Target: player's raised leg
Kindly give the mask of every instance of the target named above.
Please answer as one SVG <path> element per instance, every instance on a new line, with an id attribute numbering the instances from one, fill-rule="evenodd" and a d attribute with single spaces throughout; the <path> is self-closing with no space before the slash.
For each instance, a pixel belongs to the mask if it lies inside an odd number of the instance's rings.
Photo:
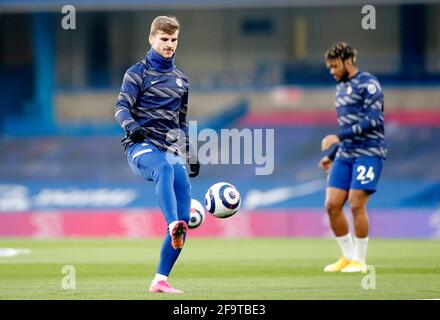
<path id="1" fill-rule="evenodd" d="M 328 187 L 326 191 L 326 201 L 325 203 L 327 212 L 329 217 L 330 225 L 342 252 L 342 256 L 339 260 L 332 264 L 328 265 L 324 268 L 324 272 L 338 272 L 348 265 L 353 257 L 353 244 L 351 235 L 349 231 L 348 221 L 343 212 L 343 208 L 348 196 L 348 191 L 332 187 Z"/>
<path id="2" fill-rule="evenodd" d="M 168 231 L 171 237 L 171 247 L 174 249 L 181 249 L 183 246 L 183 236 L 187 230 L 187 221 L 178 218 L 178 200 L 174 186 L 176 179 L 181 180 L 182 179 L 180 170 L 177 175 L 174 168 L 174 162 L 170 160 L 170 155 L 160 151 L 161 156 L 152 166 L 151 175 L 156 184 L 156 195 L 161 209 L 168 226 Z M 179 192 L 183 192 L 180 189 Z"/>
<path id="3" fill-rule="evenodd" d="M 175 175 L 174 184 L 174 190 L 177 202 L 177 213 L 179 221 L 184 221 L 188 223 L 190 218 L 191 198 L 191 185 L 183 162 L 179 162 L 173 165 Z"/>
<path id="4" fill-rule="evenodd" d="M 146 180 L 155 181 L 155 191 L 157 200 L 162 213 L 168 225 L 178 219 L 177 214 L 177 206 L 175 193 L 169 190 L 173 190 L 174 178 L 174 170 L 172 165 L 167 160 L 165 152 L 161 151 L 151 143 L 144 142 L 135 144 L 128 148 L 127 157 L 130 167 L 134 172 Z"/>

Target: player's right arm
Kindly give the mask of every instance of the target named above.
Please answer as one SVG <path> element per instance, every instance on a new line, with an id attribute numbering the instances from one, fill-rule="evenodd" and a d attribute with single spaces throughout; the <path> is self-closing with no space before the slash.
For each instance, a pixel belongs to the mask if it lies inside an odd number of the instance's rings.
<path id="1" fill-rule="evenodd" d="M 339 148 L 339 144 L 335 144 L 330 148 L 330 152 L 328 152 L 328 154 L 322 157 L 319 163 L 319 167 L 323 169 L 323 170 L 327 172 L 329 171 L 336 156 L 337 152 Z"/>
<path id="2" fill-rule="evenodd" d="M 143 141 L 146 137 L 146 130 L 139 125 L 133 118 L 131 114 L 131 111 L 134 107 L 142 89 L 142 68 L 138 65 L 134 65 L 127 70 L 124 76 L 119 95 L 116 103 L 115 116 L 116 119 L 120 125 L 128 134 L 133 142 L 138 142 Z"/>

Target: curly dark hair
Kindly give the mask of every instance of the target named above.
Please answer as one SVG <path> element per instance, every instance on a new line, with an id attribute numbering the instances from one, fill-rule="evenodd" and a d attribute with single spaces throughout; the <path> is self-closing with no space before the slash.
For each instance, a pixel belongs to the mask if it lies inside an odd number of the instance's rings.
<path id="1" fill-rule="evenodd" d="M 344 42 L 341 42 L 334 45 L 334 46 L 327 50 L 325 54 L 325 58 L 326 60 L 333 59 L 339 59 L 343 60 L 352 59 L 353 62 L 356 62 L 357 52 L 357 50 L 352 47 L 348 44 Z"/>

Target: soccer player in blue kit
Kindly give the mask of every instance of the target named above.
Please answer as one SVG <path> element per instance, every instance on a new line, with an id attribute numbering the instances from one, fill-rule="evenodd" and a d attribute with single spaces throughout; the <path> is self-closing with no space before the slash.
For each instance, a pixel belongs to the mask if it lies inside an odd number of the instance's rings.
<path id="1" fill-rule="evenodd" d="M 115 117 L 125 132 L 125 136 L 122 140 L 129 165 L 133 172 L 146 180 L 155 182 L 157 200 L 168 227 L 162 246 L 156 275 L 149 288 L 149 292 L 182 293 L 182 291 L 171 287 L 166 280 L 184 245 L 189 220 L 191 199 L 190 184 L 185 164 L 189 164 L 190 177 L 198 176 L 200 167 L 195 152 L 190 144 L 187 119 L 188 89 L 188 77 L 173 64 L 181 26 L 175 17 L 159 16 L 152 21 L 149 37 L 150 49 L 145 58 L 132 66 L 126 71 L 116 104 Z"/>
<path id="2" fill-rule="evenodd" d="M 337 82 L 335 103 L 338 119 L 339 133 L 325 136 L 322 141 L 321 150 L 327 150 L 328 154 L 321 159 L 319 166 L 329 173 L 328 178 L 325 204 L 331 226 L 342 252 L 342 257 L 336 262 L 325 267 L 324 272 L 367 272 L 366 260 L 368 243 L 369 227 L 366 206 L 370 196 L 375 192 L 387 152 L 384 137 L 384 103 L 382 90 L 377 78 L 370 73 L 359 71 L 356 64 L 357 51 L 349 45 L 343 42 L 337 44 L 328 50 L 325 55 L 326 65 L 332 75 Z M 353 239 L 349 231 L 348 222 L 343 212 L 344 204 L 348 201 L 353 217 L 355 235 Z"/>

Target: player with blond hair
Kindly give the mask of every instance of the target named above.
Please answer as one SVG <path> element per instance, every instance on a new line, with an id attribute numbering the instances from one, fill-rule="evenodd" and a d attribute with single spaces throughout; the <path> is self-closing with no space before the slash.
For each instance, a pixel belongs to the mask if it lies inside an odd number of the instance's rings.
<path id="1" fill-rule="evenodd" d="M 159 16 L 152 21 L 149 37 L 150 48 L 145 58 L 129 68 L 125 74 L 116 105 L 115 117 L 126 133 L 122 141 L 129 165 L 133 172 L 146 180 L 155 181 L 158 202 L 167 224 L 167 231 L 162 245 L 157 273 L 149 288 L 149 292 L 182 293 L 182 291 L 171 287 L 168 283 L 168 277 L 184 245 L 190 215 L 191 187 L 184 164 L 189 164 L 190 178 L 198 175 L 200 167 L 194 151 L 190 145 L 187 118 L 188 94 L 188 77 L 174 65 L 174 60 L 181 26 L 175 17 Z"/>

